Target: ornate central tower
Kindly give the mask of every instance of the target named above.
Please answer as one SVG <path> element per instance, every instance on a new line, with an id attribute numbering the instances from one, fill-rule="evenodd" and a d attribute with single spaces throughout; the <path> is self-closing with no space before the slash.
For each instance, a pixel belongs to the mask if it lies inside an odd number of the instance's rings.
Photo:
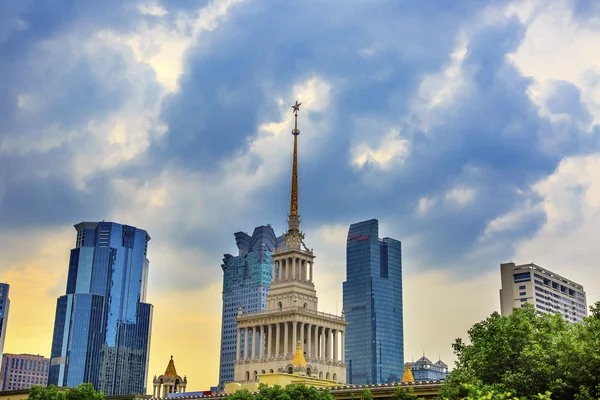
<path id="1" fill-rule="evenodd" d="M 347 323 L 344 317 L 318 312 L 318 301 L 313 280 L 313 261 L 315 257 L 312 250 L 307 248 L 304 242 L 304 235 L 300 230 L 300 216 L 298 210 L 298 155 L 297 144 L 300 131 L 298 127 L 298 114 L 301 104 L 297 102 L 292 106 L 295 122 L 292 132 L 294 139 L 290 209 L 288 220 L 288 230 L 284 235 L 285 239 L 280 247 L 272 253 L 272 279 L 267 298 L 266 311 L 254 313 L 243 313 L 241 307 L 238 313 L 237 352 L 234 376 L 236 382 L 259 380 L 257 375 L 272 373 L 292 373 L 344 383 L 346 378 L 346 367 L 344 361 L 344 334 Z"/>

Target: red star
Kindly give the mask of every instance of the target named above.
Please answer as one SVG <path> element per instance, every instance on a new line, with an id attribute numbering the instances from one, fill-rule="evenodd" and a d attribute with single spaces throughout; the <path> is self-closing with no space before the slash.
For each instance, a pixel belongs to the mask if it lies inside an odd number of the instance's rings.
<path id="1" fill-rule="evenodd" d="M 302 103 L 298 103 L 297 99 L 295 104 L 291 106 L 293 109 L 293 113 L 297 114 L 299 110 L 301 105 L 302 105 Z"/>

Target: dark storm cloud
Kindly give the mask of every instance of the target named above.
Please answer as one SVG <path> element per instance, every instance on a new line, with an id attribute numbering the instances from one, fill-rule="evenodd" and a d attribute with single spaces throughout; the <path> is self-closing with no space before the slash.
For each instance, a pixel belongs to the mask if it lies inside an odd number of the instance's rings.
<path id="1" fill-rule="evenodd" d="M 396 238 L 421 237 L 417 252 L 432 266 L 441 266 L 444 259 L 460 260 L 472 252 L 489 222 L 520 205 L 531 184 L 552 172 L 563 157 L 584 151 L 577 122 L 590 122 L 576 87 L 557 82 L 548 105 L 555 112 L 569 113 L 575 122 L 557 126 L 540 117 L 525 90 L 532 83 L 505 59 L 523 40 L 525 29 L 516 19 L 474 29 L 485 6 L 501 7 L 501 1 L 400 1 L 396 0 L 327 2 L 310 0 L 301 2 L 247 1 L 232 7 L 216 29 L 201 32 L 195 45 L 187 52 L 178 91 L 163 99 L 161 117 L 168 127 L 167 134 L 133 162 L 118 165 L 112 175 L 151 179 L 171 165 L 186 170 L 219 173 L 221 163 L 249 150 L 247 145 L 261 123 L 279 120 L 277 96 L 292 97 L 292 86 L 316 75 L 332 85 L 331 100 L 326 114 L 304 110 L 303 118 L 325 120 L 332 131 L 318 136 L 320 151 L 315 153 L 302 141 L 300 158 L 301 202 L 305 229 L 336 223 L 346 224 L 373 217 L 393 227 Z M 175 25 L 179 12 L 194 13 L 208 2 L 164 0 L 158 3 L 170 12 L 162 17 L 139 14 L 135 1 L 54 1 L 0 2 L 0 77 L 0 140 L 33 135 L 45 126 L 55 126 L 60 135 L 72 130 L 85 132 L 84 125 L 119 109 L 128 95 L 138 89 L 125 72 L 133 57 L 127 50 L 98 49 L 98 60 L 77 56 L 77 44 L 47 44 L 67 33 L 82 37 L 106 28 L 126 34 L 143 19 L 151 27 L 157 23 Z M 108 174 L 100 174 L 88 182 L 84 193 L 66 179 L 62 161 L 85 145 L 85 134 L 53 149 L 0 158 L 0 168 L 12 171 L 2 184 L 4 195 L 0 203 L 0 224 L 70 224 L 80 219 L 99 219 L 113 207 Z M 240 214 L 235 225 L 205 229 L 185 228 L 169 239 L 178 247 L 199 249 L 216 263 L 202 267 L 214 271 L 224 252 L 236 252 L 232 232 L 271 222 L 279 235 L 284 228 L 290 179 L 287 173 L 247 200 L 247 212 Z M 449 65 L 460 31 L 468 37 L 468 50 L 461 67 L 466 83 L 449 108 L 435 113 L 436 122 L 428 132 L 419 131 L 418 118 L 412 114 L 412 100 L 425 75 L 439 72 Z M 375 141 L 394 127 L 410 144 L 408 157 L 389 172 L 371 161 L 359 168 L 352 165 L 350 149 L 357 140 Z M 507 256 L 517 239 L 535 233 L 543 219 L 536 214 L 511 231 L 512 236 L 497 236 L 507 243 L 498 258 Z M 444 193 L 458 185 L 475 189 L 475 200 L 465 208 L 444 206 Z M 50 100 L 32 116 L 24 116 L 19 108 L 19 95 L 28 91 Z M 557 128 L 569 131 L 558 151 L 546 151 L 545 139 L 554 135 Z M 420 197 L 437 198 L 437 204 L 425 217 L 414 216 Z M 94 74 L 95 63 L 109 60 L 111 67 L 106 75 Z M 148 105 L 156 102 L 158 87 L 147 85 Z M 591 12 L 591 3 L 578 0 L 575 13 Z M 598 134 L 586 138 L 587 148 L 597 148 Z M 149 76 L 154 72 L 141 66 L 134 75 Z M 50 57 L 63 62 L 43 63 Z"/>
<path id="2" fill-rule="evenodd" d="M 181 90 L 166 101 L 162 116 L 170 129 L 164 141 L 155 144 L 152 150 L 153 158 L 166 162 L 173 159 L 190 169 L 210 169 L 221 159 L 228 157 L 246 146 L 248 138 L 259 123 L 269 120 L 277 108 L 273 101 L 275 93 L 271 89 L 280 89 L 316 74 L 336 84 L 343 84 L 351 88 L 338 100 L 347 113 L 371 113 L 382 114 L 392 111 L 389 96 L 394 93 L 409 93 L 424 72 L 435 70 L 446 58 L 454 43 L 454 35 L 476 10 L 473 2 L 461 6 L 448 4 L 447 8 L 420 3 L 418 8 L 411 2 L 380 1 L 377 6 L 355 1 L 345 2 L 343 8 L 336 3 L 308 1 L 300 3 L 288 2 L 249 2 L 231 9 L 228 19 L 216 30 L 202 34 L 197 47 L 188 55 L 185 73 L 180 80 Z M 383 82 L 374 81 L 373 76 L 382 71 L 391 76 Z M 370 58 L 361 55 L 360 50 L 372 47 L 376 54 Z M 486 5 L 478 1 L 478 7 Z M 396 113 L 399 105 L 394 104 Z"/>
<path id="3" fill-rule="evenodd" d="M 88 125 L 91 121 L 102 121 L 104 117 L 120 109 L 125 98 L 141 88 L 135 86 L 137 77 L 131 77 L 127 68 L 133 56 L 130 50 L 114 49 L 100 45 L 93 54 L 85 53 L 82 41 L 99 29 L 127 30 L 142 17 L 133 1 L 47 1 L 0 1 L 0 114 L 0 147 L 6 146 L 0 157 L 0 230 L 73 223 L 80 219 L 104 219 L 110 208 L 111 188 L 106 176 L 89 178 L 85 190 L 78 189 L 70 178 L 69 160 L 93 140 Z M 155 102 L 160 89 L 157 85 L 147 85 L 145 95 L 150 103 Z M 155 73 L 142 67 L 137 69 L 136 74 Z M 99 73 L 98 64 L 106 65 L 105 70 Z"/>
<path id="4" fill-rule="evenodd" d="M 468 51 L 462 67 L 470 85 L 444 117 L 444 121 L 426 135 L 401 119 L 409 114 L 409 101 L 425 73 L 438 71 L 446 65 L 455 45 L 454 39 L 461 26 L 473 16 L 473 3 L 462 2 L 463 6 L 427 8 L 426 4 L 412 10 L 408 4 L 388 3 L 373 15 L 373 9 L 345 9 L 328 24 L 313 13 L 287 5 L 262 13 L 255 10 L 250 19 L 243 8 L 235 10 L 227 26 L 212 33 L 209 42 L 220 49 L 218 58 L 203 49 L 189 59 L 190 66 L 182 80 L 184 89 L 172 99 L 175 112 L 166 107 L 165 117 L 170 127 L 166 145 L 160 149 L 162 157 L 173 157 L 193 169 L 206 169 L 246 145 L 248 126 L 254 127 L 268 119 L 262 107 L 269 102 L 263 84 L 288 86 L 295 82 L 294 77 L 306 77 L 315 74 L 334 84 L 331 131 L 325 140 L 328 150 L 309 163 L 301 161 L 301 207 L 307 217 L 305 229 L 333 223 L 349 223 L 364 218 L 375 217 L 394 226 L 394 234 L 400 237 L 417 235 L 421 237 L 420 257 L 435 267 L 444 259 L 460 260 L 474 250 L 488 223 L 524 203 L 517 191 L 528 191 L 531 184 L 553 172 L 563 157 L 580 151 L 577 127 L 571 126 L 573 140 L 565 142 L 561 154 L 544 152 L 542 141 L 557 128 L 541 117 L 525 91 L 531 82 L 506 60 L 506 55 L 516 51 L 524 36 L 525 28 L 516 19 L 483 28 L 469 38 Z M 395 125 L 411 143 L 411 152 L 405 164 L 390 172 L 378 171 L 378 165 L 367 165 L 357 172 L 350 164 L 351 137 L 370 136 L 377 132 L 357 132 L 353 116 L 396 121 Z M 286 204 L 290 178 L 285 173 L 281 181 L 255 196 L 252 217 L 240 217 L 240 226 L 249 226 L 274 221 L 281 228 L 283 218 L 275 218 L 274 210 L 285 212 L 285 206 L 263 207 L 279 200 Z M 510 237 L 498 235 L 507 244 L 495 255 L 500 258 L 509 256 L 517 239 L 534 233 L 545 219 L 536 213 L 512 229 Z M 475 190 L 475 200 L 463 209 L 444 206 L 444 192 L 462 184 Z M 416 218 L 415 209 L 421 196 L 436 197 L 438 204 L 427 218 Z M 582 107 L 572 88 L 557 87 L 557 96 L 564 92 L 573 102 L 573 108 Z M 364 179 L 385 180 L 386 188 L 375 190 Z M 234 94 L 234 98 L 253 99 L 248 103 L 221 99 L 223 93 Z M 285 33 L 290 24 L 306 27 L 298 35 Z M 375 44 L 371 57 L 361 55 L 359 50 Z M 407 25 L 414 31 L 409 41 L 404 32 Z M 181 107 L 190 103 L 196 112 L 182 111 Z M 184 121 L 186 112 L 195 117 Z"/>

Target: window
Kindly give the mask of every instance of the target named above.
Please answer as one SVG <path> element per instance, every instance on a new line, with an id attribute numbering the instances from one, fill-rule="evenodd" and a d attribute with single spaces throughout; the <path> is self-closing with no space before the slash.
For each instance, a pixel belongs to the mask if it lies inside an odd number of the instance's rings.
<path id="1" fill-rule="evenodd" d="M 525 290 L 526 288 L 526 286 L 525 285 L 521 285 L 520 287 L 519 285 L 519 290 Z"/>
<path id="2" fill-rule="evenodd" d="M 526 294 L 526 292 L 520 292 L 519 295 L 521 296 L 525 296 Z"/>
<path id="3" fill-rule="evenodd" d="M 516 283 L 518 283 L 531 281 L 531 276 L 530 272 L 524 272 L 526 273 L 521 273 L 513 274 L 515 284 Z"/>
<path id="4" fill-rule="evenodd" d="M 520 302 L 525 302 L 528 300 L 526 298 L 522 298 L 521 297 Z"/>

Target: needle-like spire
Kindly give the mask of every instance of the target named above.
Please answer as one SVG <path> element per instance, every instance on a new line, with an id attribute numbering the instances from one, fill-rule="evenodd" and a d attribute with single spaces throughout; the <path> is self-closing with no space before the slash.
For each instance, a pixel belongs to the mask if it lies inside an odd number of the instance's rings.
<path id="1" fill-rule="evenodd" d="M 296 101 L 294 105 L 292 105 L 293 111 L 295 118 L 295 123 L 294 128 L 291 133 L 294 137 L 293 159 L 292 172 L 291 198 L 290 201 L 290 211 L 288 221 L 288 232 L 299 232 L 300 217 L 298 211 L 298 177 L 297 154 L 297 139 L 300 132 L 298 128 L 298 113 L 302 103 Z"/>

